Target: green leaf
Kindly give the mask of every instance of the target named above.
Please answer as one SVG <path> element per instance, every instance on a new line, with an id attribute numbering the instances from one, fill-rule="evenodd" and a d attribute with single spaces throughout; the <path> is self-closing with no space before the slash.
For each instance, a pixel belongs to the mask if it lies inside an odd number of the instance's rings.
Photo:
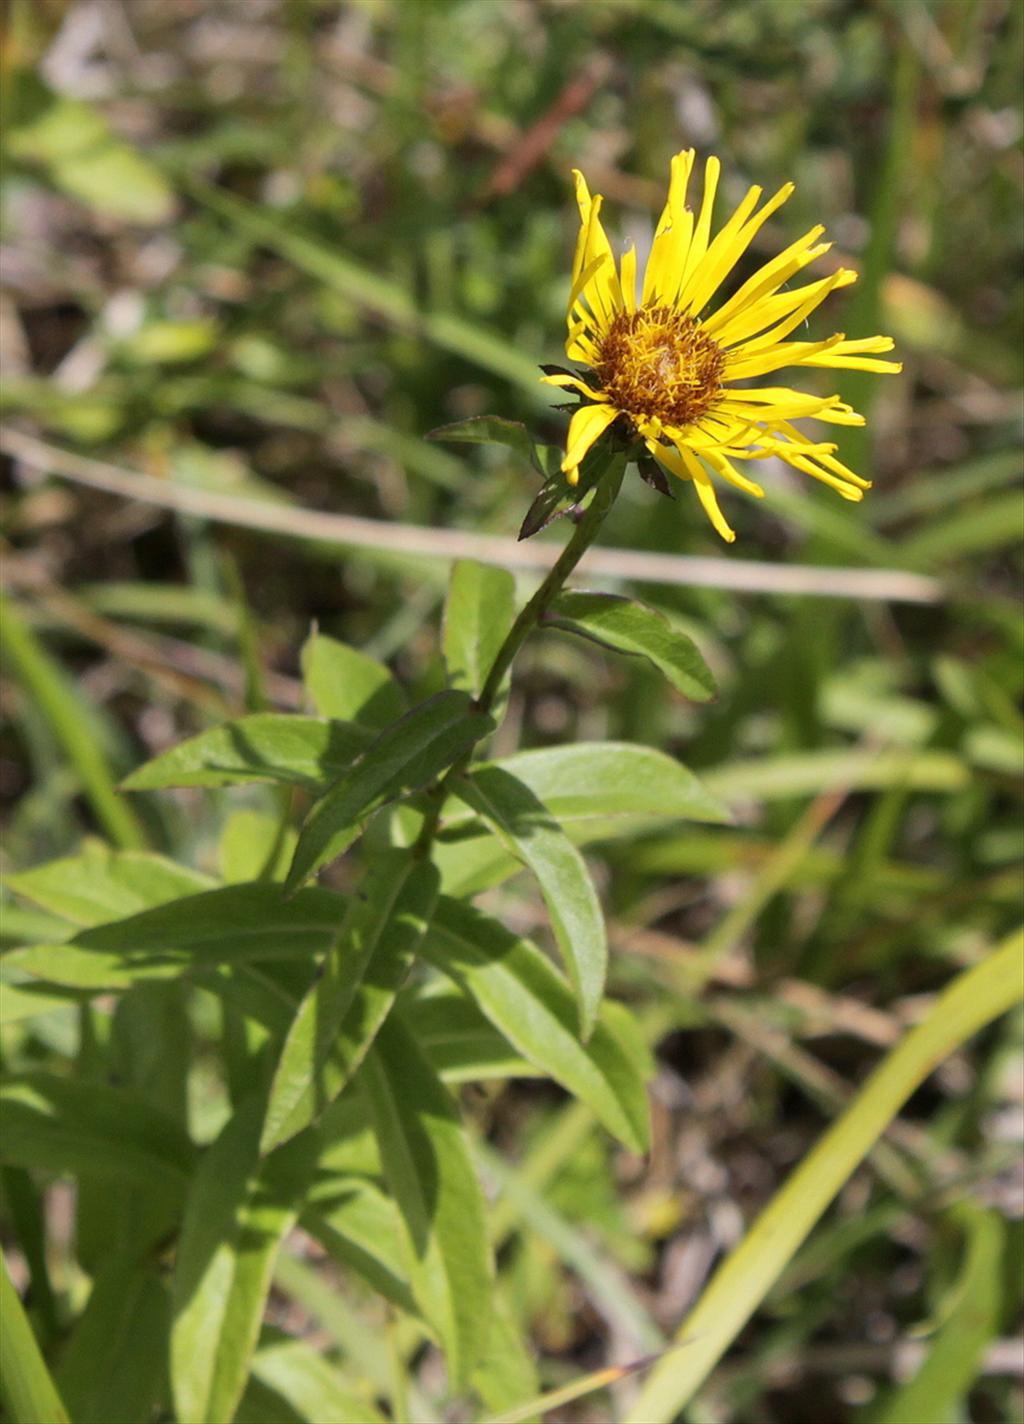
<path id="1" fill-rule="evenodd" d="M 309 962 L 332 943 L 344 910 L 344 900 L 335 893 L 313 886 L 286 901 L 279 886 L 269 882 L 220 888 L 180 899 L 124 919 L 85 930 L 64 944 L 26 946 L 5 956 L 5 964 L 46 982 L 88 991 L 124 989 L 141 980 L 172 978 L 220 964 L 270 959 L 296 959 Z"/>
<path id="2" fill-rule="evenodd" d="M 677 1417 L 757 1308 L 835 1196 L 915 1090 L 946 1057 L 980 1029 L 1021 1001 L 1024 980 L 1024 933 L 1017 932 L 952 981 L 920 1023 L 910 1030 L 875 1070 L 848 1107 L 801 1162 L 708 1283 L 696 1306 L 678 1328 L 677 1339 L 687 1346 L 656 1364 L 627 1416 L 628 1424 L 666 1424 Z"/>
<path id="3" fill-rule="evenodd" d="M 403 690 L 385 666 L 366 654 L 314 630 L 301 651 L 301 664 L 305 689 L 320 716 L 357 724 L 375 731 L 382 730 L 407 710 L 407 699 Z"/>
<path id="4" fill-rule="evenodd" d="M 516 1321 L 515 1315 L 506 1300 L 498 1294 L 491 1318 L 491 1325 L 486 1354 L 473 1372 L 472 1385 L 489 1410 L 501 1410 L 536 1395 L 540 1387 L 536 1368 L 530 1350 Z"/>
<path id="5" fill-rule="evenodd" d="M 424 943 L 423 955 L 464 989 L 496 1028 L 520 1053 L 572 1094 L 586 1102 L 606 1128 L 635 1153 L 646 1152 L 649 1141 L 649 1113 L 646 1090 L 647 1065 L 641 1062 L 635 1045 L 622 1037 L 621 1021 L 614 1018 L 610 1005 L 604 1005 L 589 1041 L 583 1046 L 574 1033 L 576 1017 L 570 988 L 538 948 L 473 907 L 442 896 Z"/>
<path id="6" fill-rule="evenodd" d="M 1006 1245 L 1006 1230 L 999 1214 L 964 1200 L 949 1214 L 966 1232 L 966 1250 L 960 1274 L 953 1287 L 953 1303 L 933 1339 L 923 1364 L 909 1381 L 895 1389 L 869 1414 L 873 1424 L 917 1424 L 924 1420 L 951 1420 L 967 1417 L 964 1399 L 976 1380 L 986 1349 L 998 1331 L 1001 1306 L 1003 1253 Z"/>
<path id="7" fill-rule="evenodd" d="M 637 816 L 717 822 L 729 819 L 727 810 L 688 769 L 656 749 L 624 743 L 578 743 L 517 753 L 493 763 L 520 779 L 551 812 L 575 844 L 609 841 L 633 834 Z M 465 899 L 501 882 L 518 869 L 520 862 L 491 835 L 473 834 L 475 819 L 471 810 L 452 796 L 446 804 L 434 858 L 442 872 L 442 888 Z"/>
<path id="8" fill-rule="evenodd" d="M 4 1322 L 0 1334 L 0 1394 L 12 1424 L 69 1424 L 69 1417 L 46 1366 L 21 1301 L 10 1279 L 5 1259 L 0 1255 L 0 1318 Z"/>
<path id="9" fill-rule="evenodd" d="M 230 885 L 260 880 L 283 880 L 297 841 L 297 833 L 285 823 L 281 814 L 274 815 L 248 808 L 241 808 L 230 815 L 224 823 L 218 847 L 218 861 L 222 879 Z"/>
<path id="10" fill-rule="evenodd" d="M 271 1282 L 274 1262 L 282 1238 L 293 1227 L 313 1167 L 316 1142 L 305 1137 L 260 1163 L 258 1147 L 263 1120 L 264 1095 L 259 1091 L 244 1100 L 202 1159 L 188 1194 L 172 1284 L 173 1322 L 170 1345 L 172 1391 L 178 1417 L 193 1424 L 220 1424 L 231 1419 L 244 1391 Z"/>
<path id="11" fill-rule="evenodd" d="M 309 1424 L 325 1424 L 330 1421 L 347 1424 L 385 1424 L 384 1416 L 372 1405 L 347 1387 L 337 1372 L 316 1348 L 305 1341 L 297 1339 L 283 1339 L 260 1346 L 252 1361 L 252 1373 L 258 1381 L 271 1390 L 293 1410 L 296 1416 Z"/>
<path id="12" fill-rule="evenodd" d="M 448 1083 L 486 1079 L 542 1076 L 543 1072 L 515 1050 L 506 1037 L 489 1022 L 473 999 L 451 986 L 436 989 L 431 986 L 431 992 L 414 996 L 406 994 L 396 1010 L 440 1077 Z M 430 958 L 429 950 L 424 950 L 424 956 Z"/>
<path id="13" fill-rule="evenodd" d="M 622 815 L 639 815 L 722 823 L 730 818 L 727 810 L 684 765 L 655 748 L 622 742 L 573 743 L 516 753 L 489 764 L 508 772 L 524 784 L 566 828 L 573 823 Z M 459 826 L 459 810 L 453 807 L 454 814 L 445 813 L 445 828 Z"/>
<path id="14" fill-rule="evenodd" d="M 442 1341 L 450 1374 L 457 1388 L 463 1384 L 485 1350 L 489 1331 L 493 1268 L 487 1234 L 485 1206 L 456 1105 L 405 1028 L 392 1016 L 382 1029 L 360 1075 L 371 1104 L 386 1180 L 403 1219 L 410 1282 L 416 1301 Z"/>
<path id="15" fill-rule="evenodd" d="M 454 792 L 489 823 L 505 846 L 533 872 L 545 901 L 557 941 L 576 993 L 582 1037 L 588 1038 L 594 1026 L 604 987 L 607 959 L 607 939 L 601 908 L 584 860 L 546 808 L 525 784 L 503 769 L 493 765 L 476 769 L 454 783 Z"/>
<path id="16" fill-rule="evenodd" d="M 524 423 L 490 415 L 481 415 L 445 425 L 428 432 L 426 438 L 433 441 L 463 443 L 498 444 L 513 449 L 534 467 L 538 474 L 545 475 L 544 470 L 538 459 L 533 441 Z"/>
<path id="17" fill-rule="evenodd" d="M 313 1122 L 339 1093 L 365 1055 L 407 973 L 436 903 L 440 875 L 431 864 L 416 860 L 408 850 L 388 850 L 372 861 L 353 897 L 335 944 L 328 952 L 289 1029 L 273 1078 L 261 1144 L 264 1153 Z"/>
<path id="18" fill-rule="evenodd" d="M 106 1264 L 95 1279 L 87 1305 L 62 1353 L 57 1380 L 76 1424 L 109 1424 L 112 1400 L 116 1400 L 118 1424 L 149 1424 L 166 1391 L 166 1355 L 171 1303 L 161 1278 L 151 1267 L 137 1265 L 129 1259 L 116 1258 Z"/>
<path id="19" fill-rule="evenodd" d="M 74 1012 L 76 1000 L 68 996 L 49 995 L 31 985 L 26 986 L 16 985 L 3 981 L 0 985 L 0 1027 L 56 1011 Z"/>
<path id="20" fill-rule="evenodd" d="M 578 483 L 570 487 L 560 466 L 561 451 L 548 447 L 545 452 L 552 457 L 547 463 L 545 483 L 531 504 L 523 521 L 517 536 L 519 541 L 528 539 L 571 510 L 581 508 L 587 495 L 604 475 L 613 456 L 612 448 L 607 441 L 599 441 L 586 455 L 578 473 Z"/>
<path id="21" fill-rule="evenodd" d="M 139 767 L 122 782 L 123 790 L 136 791 L 182 786 L 221 787 L 250 782 L 280 782 L 318 790 L 345 773 L 373 739 L 368 730 L 349 723 L 291 714 L 256 713 L 218 726 L 184 742 Z"/>
<path id="22" fill-rule="evenodd" d="M 313 808 L 303 828 L 285 887 L 292 891 L 327 861 L 343 853 L 359 833 L 362 824 L 383 804 L 404 794 L 422 789 L 473 747 L 494 726 L 491 718 L 474 710 L 468 693 L 451 690 L 438 694 L 419 705 L 380 734 L 348 774 L 339 780 Z"/>
<path id="23" fill-rule="evenodd" d="M 6 878 L 7 887 L 36 904 L 78 924 L 93 926 L 214 887 L 215 882 L 209 877 L 153 853 L 114 850 L 100 841 L 86 840 L 77 855 L 52 861 Z"/>
<path id="24" fill-rule="evenodd" d="M 443 650 L 451 686 L 468 691 L 474 698 L 480 694 L 503 641 L 515 618 L 515 580 L 508 571 L 469 560 L 460 560 L 453 565 L 445 608 L 443 631 Z"/>
<path id="25" fill-rule="evenodd" d="M 361 1275 L 372 1288 L 405 1312 L 415 1316 L 418 1312 L 406 1278 L 406 1258 L 401 1245 L 402 1228 L 397 1206 L 374 1180 L 353 1175 L 340 1175 L 317 1183 L 315 1204 L 303 1213 L 302 1224 L 341 1266 Z"/>
<path id="26" fill-rule="evenodd" d="M 183 1190 L 195 1156 L 195 1149 L 181 1125 L 144 1098 L 98 1082 L 60 1078 L 41 1071 L 8 1076 L 0 1084 L 0 1099 L 4 1128 L 0 1141 L 0 1160 L 18 1166 L 67 1175 L 126 1178 L 142 1185 L 165 1185 Z"/>
<path id="27" fill-rule="evenodd" d="M 652 663 L 680 693 L 694 701 L 706 701 L 716 693 L 715 681 L 696 645 L 687 635 L 672 626 L 662 614 L 645 605 L 618 595 L 584 592 L 562 592 L 552 604 L 542 623 L 583 636 L 606 647 L 626 654 L 642 656 Z"/>

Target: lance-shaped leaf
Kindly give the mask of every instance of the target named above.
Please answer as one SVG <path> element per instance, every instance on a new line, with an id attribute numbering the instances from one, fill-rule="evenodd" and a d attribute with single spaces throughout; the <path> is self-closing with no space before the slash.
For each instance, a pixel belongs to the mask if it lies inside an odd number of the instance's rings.
<path id="1" fill-rule="evenodd" d="M 118 1424 L 147 1424 L 159 1413 L 165 1391 L 167 1339 L 170 1322 L 170 1303 L 167 1290 L 156 1267 L 134 1261 L 129 1253 L 116 1252 L 102 1266 L 93 1283 L 88 1302 L 61 1353 L 56 1382 L 76 1424 L 100 1424 L 110 1418 L 111 1401 L 116 1399 Z"/>
<path id="2" fill-rule="evenodd" d="M 342 720 L 379 731 L 406 712 L 407 704 L 405 693 L 384 665 L 360 651 L 314 630 L 303 646 L 300 658 L 305 688 L 320 716 Z"/>
<path id="3" fill-rule="evenodd" d="M 319 790 L 346 772 L 372 741 L 373 732 L 350 723 L 292 714 L 257 713 L 217 726 L 184 742 L 139 767 L 122 782 L 122 789 L 136 791 L 181 786 L 219 787 L 250 782 L 279 782 Z"/>
<path id="4" fill-rule="evenodd" d="M 563 592 L 553 602 L 543 620 L 545 624 L 578 634 L 621 653 L 643 656 L 654 665 L 679 692 L 692 700 L 707 701 L 717 691 L 714 678 L 693 641 L 654 609 L 630 599 L 613 594 L 584 592 Z"/>
<path id="5" fill-rule="evenodd" d="M 100 841 L 86 840 L 78 854 L 42 864 L 6 878 L 7 887 L 41 907 L 84 926 L 98 925 L 162 903 L 214 888 L 216 882 L 209 877 L 154 853 L 115 850 Z"/>
<path id="6" fill-rule="evenodd" d="M 431 985 L 429 993 L 404 995 L 397 1011 L 441 1078 L 448 1083 L 489 1079 L 543 1076 L 543 1070 L 526 1060 L 484 1015 L 472 998 L 453 986 Z M 571 1011 L 571 994 L 566 986 Z M 429 950 L 424 950 L 424 957 L 430 958 Z"/>
<path id="7" fill-rule="evenodd" d="M 415 859 L 409 850 L 388 850 L 372 862 L 351 901 L 335 945 L 329 951 L 314 982 L 302 1000 L 287 1035 L 273 1079 L 261 1143 L 264 1152 L 289 1139 L 315 1119 L 334 1100 L 370 1046 L 408 970 L 436 903 L 440 875 L 432 864 Z"/>
<path id="8" fill-rule="evenodd" d="M 45 1420 L 52 1424 L 69 1424 L 69 1415 L 49 1373 L 21 1300 L 10 1278 L 5 1259 L 0 1253 L 0 1311 L 4 1327 L 0 1334 L 0 1397 L 12 1424 L 34 1424 L 38 1420 Z"/>
<path id="9" fill-rule="evenodd" d="M 597 895 L 583 858 L 545 806 L 524 783 L 499 766 L 480 767 L 456 781 L 452 790 L 490 825 L 504 845 L 533 872 L 546 903 L 554 932 L 576 993 L 582 1038 L 590 1037 L 604 989 L 607 960 L 607 941 L 604 921 Z"/>
<path id="10" fill-rule="evenodd" d="M 402 1217 L 410 1283 L 416 1301 L 443 1344 L 451 1377 L 457 1386 L 464 1382 L 487 1345 L 493 1276 L 483 1197 L 456 1105 L 407 1030 L 392 1015 L 379 1034 L 360 1075 L 370 1102 L 386 1180 Z"/>
<path id="11" fill-rule="evenodd" d="M 460 560 L 453 565 L 445 608 L 443 631 L 443 650 L 451 685 L 477 697 L 482 690 L 503 641 L 515 618 L 515 580 L 508 571 L 469 560 Z"/>
<path id="12" fill-rule="evenodd" d="M 319 887 L 309 887 L 290 900 L 284 900 L 281 887 L 268 882 L 229 886 L 180 899 L 111 923 L 84 930 L 64 944 L 26 946 L 7 955 L 4 963 L 46 982 L 89 991 L 125 988 L 140 980 L 172 978 L 216 965 L 268 959 L 312 960 L 332 944 L 344 910 L 344 898 Z"/>
<path id="13" fill-rule="evenodd" d="M 522 781 L 575 836 L 580 823 L 620 816 L 650 816 L 712 822 L 728 821 L 728 811 L 683 764 L 655 748 L 629 743 L 606 742 L 594 743 L 582 742 L 518 752 L 492 763 Z M 468 814 L 453 804 L 444 815 L 446 831 L 458 827 Z"/>
<path id="14" fill-rule="evenodd" d="M 575 1034 L 575 1010 L 570 987 L 536 946 L 514 935 L 491 917 L 454 899 L 442 896 L 422 949 L 426 958 L 461 986 L 474 999 L 486 1017 L 522 1055 L 591 1107 L 603 1124 L 632 1151 L 643 1152 L 648 1146 L 649 1120 L 645 1080 L 650 1069 L 638 1033 L 632 1032 L 625 1011 L 614 1012 L 619 1006 L 605 1004 L 589 1041 L 582 1045 Z"/>
<path id="15" fill-rule="evenodd" d="M 406 1279 L 406 1255 L 401 1247 L 402 1228 L 397 1206 L 375 1178 L 345 1172 L 332 1177 L 322 1166 L 314 1190 L 316 1200 L 303 1211 L 302 1225 L 346 1271 L 353 1271 L 362 1276 L 374 1290 L 409 1314 L 419 1314 Z"/>
<path id="16" fill-rule="evenodd" d="M 184 1187 L 194 1164 L 195 1148 L 179 1123 L 140 1096 L 101 1083 L 61 1078 L 40 1071 L 6 1077 L 0 1087 L 4 1131 L 0 1137 L 0 1160 L 6 1164 L 62 1174 L 116 1178 L 148 1186 Z"/>
<path id="17" fill-rule="evenodd" d="M 254 1379 L 272 1393 L 274 1407 L 270 1417 L 276 1420 L 295 1419 L 310 1421 L 342 1421 L 346 1424 L 386 1424 L 384 1416 L 371 1404 L 348 1388 L 336 1369 L 328 1362 L 321 1350 L 302 1340 L 284 1337 L 261 1345 L 254 1357 L 252 1366 Z"/>
<path id="18" fill-rule="evenodd" d="M 326 862 L 343 853 L 356 838 L 364 821 L 380 806 L 404 794 L 420 790 L 472 748 L 493 726 L 492 718 L 474 710 L 471 697 L 465 692 L 448 690 L 426 700 L 380 734 L 347 775 L 335 784 L 314 806 L 302 830 L 285 888 L 292 891 Z"/>
<path id="19" fill-rule="evenodd" d="M 281 1241 L 294 1224 L 314 1165 L 318 1143 L 312 1134 L 289 1145 L 260 1164 L 258 1150 L 265 1100 L 259 1091 L 242 1102 L 199 1164 L 187 1200 L 172 1285 L 171 1380 L 177 1417 L 193 1424 L 220 1424 L 232 1418 L 245 1387 L 271 1282 L 274 1261 Z"/>
<path id="20" fill-rule="evenodd" d="M 585 497 L 603 475 L 613 454 L 606 442 L 599 442 L 588 453 L 579 469 L 578 484 L 570 486 L 560 466 L 561 450 L 550 463 L 544 484 L 532 503 L 524 519 L 517 536 L 519 541 L 532 537 L 559 517 L 580 507 Z"/>
<path id="21" fill-rule="evenodd" d="M 513 449 L 531 464 L 539 474 L 545 473 L 536 453 L 534 443 L 524 423 L 489 414 L 471 417 L 439 427 L 429 432 L 426 437 L 430 441 L 461 443 L 498 444 Z"/>

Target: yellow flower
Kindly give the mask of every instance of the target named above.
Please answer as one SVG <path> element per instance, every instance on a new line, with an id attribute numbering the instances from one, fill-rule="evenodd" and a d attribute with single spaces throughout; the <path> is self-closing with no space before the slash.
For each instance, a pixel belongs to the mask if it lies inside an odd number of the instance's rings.
<path id="1" fill-rule="evenodd" d="M 785 340 L 831 291 L 854 283 L 857 273 L 841 268 L 822 279 L 792 289 L 786 284 L 832 246 L 819 240 L 825 229 L 816 226 L 755 272 L 726 301 L 709 311 L 717 292 L 764 222 L 789 198 L 794 186 L 787 183 L 758 209 L 763 189 L 753 186 L 725 225 L 712 237 L 712 213 L 721 166 L 714 156 L 706 161 L 701 207 L 696 217 L 685 201 L 695 156 L 690 149 L 673 157 L 669 196 L 655 234 L 639 298 L 635 249 L 624 251 L 618 269 L 600 219 L 601 196 L 591 197 L 583 175 L 574 171 L 581 222 L 568 305 L 566 355 L 591 369 L 589 380 L 567 372 L 545 376 L 549 384 L 573 389 L 584 401 L 572 416 L 562 468 L 570 484 L 578 484 L 580 463 L 595 441 L 619 416 L 668 472 L 692 483 L 715 529 L 730 543 L 736 536 L 720 511 L 712 475 L 760 498 L 763 488 L 739 472 L 734 462 L 775 456 L 837 490 L 844 498 L 857 501 L 871 484 L 836 459 L 834 444 L 813 441 L 791 422 L 808 417 L 835 425 L 862 425 L 865 419 L 834 395 L 820 397 L 783 386 L 750 386 L 749 381 L 785 367 L 804 366 L 899 372 L 901 364 L 876 357 L 894 346 L 891 337 L 878 336 L 849 340 L 841 332 L 819 341 Z"/>

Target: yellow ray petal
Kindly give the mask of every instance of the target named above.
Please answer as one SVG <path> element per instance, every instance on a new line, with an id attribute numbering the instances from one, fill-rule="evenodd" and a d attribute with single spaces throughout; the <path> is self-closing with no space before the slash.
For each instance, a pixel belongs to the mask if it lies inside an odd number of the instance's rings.
<path id="1" fill-rule="evenodd" d="M 755 497 L 763 498 L 765 492 L 761 485 L 740 474 L 726 456 L 716 451 L 708 451 L 705 457 L 716 472 L 729 482 L 746 493 Z"/>
<path id="2" fill-rule="evenodd" d="M 901 362 L 879 360 L 868 354 L 892 350 L 894 345 L 893 338 L 885 336 L 869 337 L 843 341 L 820 356 L 805 359 L 804 363 L 813 366 L 863 370 L 881 373 L 899 373 L 903 368 Z"/>
<path id="3" fill-rule="evenodd" d="M 710 244 L 703 258 L 690 269 L 676 296 L 676 303 L 681 311 L 699 311 L 704 305 L 717 283 L 711 281 L 720 270 L 722 277 L 732 267 L 743 249 L 738 245 L 742 227 L 762 195 L 762 190 L 758 185 L 750 188 L 737 208 Z"/>
<path id="4" fill-rule="evenodd" d="M 748 358 L 744 357 L 744 347 L 730 354 L 726 364 L 726 379 L 730 381 L 748 379 L 790 366 L 805 364 L 822 364 L 820 361 L 813 363 L 811 358 L 817 357 L 840 344 L 845 339 L 840 333 L 818 342 L 784 342 Z"/>
<path id="5" fill-rule="evenodd" d="M 818 239 L 824 231 L 824 226 L 818 225 L 753 274 L 721 308 L 705 321 L 705 331 L 717 337 L 717 332 L 732 318 L 762 298 L 771 295 L 798 271 L 830 250 L 831 243 L 818 243 Z"/>
<path id="6" fill-rule="evenodd" d="M 635 246 L 631 246 L 622 253 L 620 261 L 620 282 L 625 310 L 632 313 L 636 310 L 636 296 L 637 256 Z"/>
<path id="7" fill-rule="evenodd" d="M 571 288 L 567 304 L 567 319 L 572 323 L 574 310 L 579 304 L 580 299 L 590 281 L 604 264 L 611 260 L 610 252 L 606 254 L 602 252 L 597 255 L 594 260 L 582 267 L 575 279 Z M 580 310 L 579 317 L 585 321 L 590 319 L 585 310 Z"/>
<path id="8" fill-rule="evenodd" d="M 837 287 L 849 284 L 843 280 L 845 269 L 840 269 L 837 273 L 817 284 L 813 284 L 817 289 L 804 299 L 787 317 L 771 327 L 755 338 L 744 343 L 740 349 L 751 355 L 758 351 L 772 347 L 786 337 Z"/>
<path id="9" fill-rule="evenodd" d="M 780 421 L 779 429 L 803 454 L 813 454 L 813 458 L 846 480 L 865 490 L 869 489 L 873 486 L 870 481 L 852 471 L 834 456 L 835 445 L 820 446 L 811 441 L 807 435 L 786 421 Z"/>
<path id="10" fill-rule="evenodd" d="M 751 188 L 736 211 L 711 244 L 705 258 L 689 276 L 684 289 L 680 293 L 679 300 L 681 308 L 697 313 L 705 307 L 724 279 L 747 249 L 764 222 L 788 200 L 794 190 L 793 183 L 786 183 L 747 221 L 748 215 L 759 199 L 762 191 L 759 187 Z"/>
<path id="11" fill-rule="evenodd" d="M 569 484 L 574 485 L 579 482 L 579 466 L 590 448 L 620 412 L 610 404 L 594 404 L 582 407 L 573 414 L 568 432 L 566 454 L 561 467 L 565 473 Z"/>
<path id="12" fill-rule="evenodd" d="M 671 449 L 661 445 L 655 453 L 660 462 L 672 473 L 681 478 L 689 478 L 693 483 L 704 510 L 716 530 L 725 541 L 732 543 L 735 539 L 735 533 L 725 519 L 719 506 L 711 478 L 702 464 L 683 444 Z"/>
<path id="13" fill-rule="evenodd" d="M 841 268 L 829 277 L 761 299 L 717 327 L 715 338 L 720 345 L 727 347 L 749 339 L 790 315 L 797 308 L 803 308 L 803 317 L 807 316 L 830 292 L 850 285 L 857 280 L 857 272 Z"/>
<path id="14" fill-rule="evenodd" d="M 670 287 L 678 288 L 687 255 L 693 223 L 692 214 L 686 206 L 686 193 L 695 158 L 694 150 L 690 149 L 673 156 L 668 199 L 657 226 L 646 268 L 641 299 L 643 305 L 651 305 L 665 300 L 664 293 Z"/>
<path id="15" fill-rule="evenodd" d="M 603 199 L 598 195 L 593 198 L 587 223 L 583 265 L 584 269 L 598 259 L 602 259 L 584 290 L 583 294 L 598 321 L 598 329 L 603 332 L 623 306 L 622 295 L 617 271 L 609 241 L 600 220 L 600 215 Z"/>
<path id="16" fill-rule="evenodd" d="M 667 301 L 675 301 L 678 291 L 682 290 L 705 256 L 708 246 L 714 205 L 721 168 L 719 160 L 713 155 L 706 160 L 701 209 L 695 225 L 678 287 L 667 295 Z"/>
<path id="17" fill-rule="evenodd" d="M 553 374 L 551 375 L 543 375 L 540 379 L 541 383 L 560 388 L 568 388 L 576 391 L 593 401 L 599 403 L 607 402 L 608 398 L 604 392 L 592 388 L 579 377 L 568 374 Z"/>

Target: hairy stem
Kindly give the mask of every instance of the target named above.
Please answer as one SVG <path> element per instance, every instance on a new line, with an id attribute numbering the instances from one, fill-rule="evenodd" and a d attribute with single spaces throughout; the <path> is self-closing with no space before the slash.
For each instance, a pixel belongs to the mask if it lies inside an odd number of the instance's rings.
<path id="1" fill-rule="evenodd" d="M 591 502 L 580 518 L 568 543 L 537 590 L 519 613 L 498 652 L 477 702 L 480 711 L 489 712 L 497 699 L 506 673 L 523 644 L 537 625 L 596 536 L 618 493 L 624 476 L 627 460 L 625 454 L 615 454 L 596 487 Z M 464 771 L 472 754 L 471 750 L 452 766 L 428 791 L 430 806 L 415 845 L 416 853 L 426 858 L 433 844 L 447 792 L 452 781 Z"/>

